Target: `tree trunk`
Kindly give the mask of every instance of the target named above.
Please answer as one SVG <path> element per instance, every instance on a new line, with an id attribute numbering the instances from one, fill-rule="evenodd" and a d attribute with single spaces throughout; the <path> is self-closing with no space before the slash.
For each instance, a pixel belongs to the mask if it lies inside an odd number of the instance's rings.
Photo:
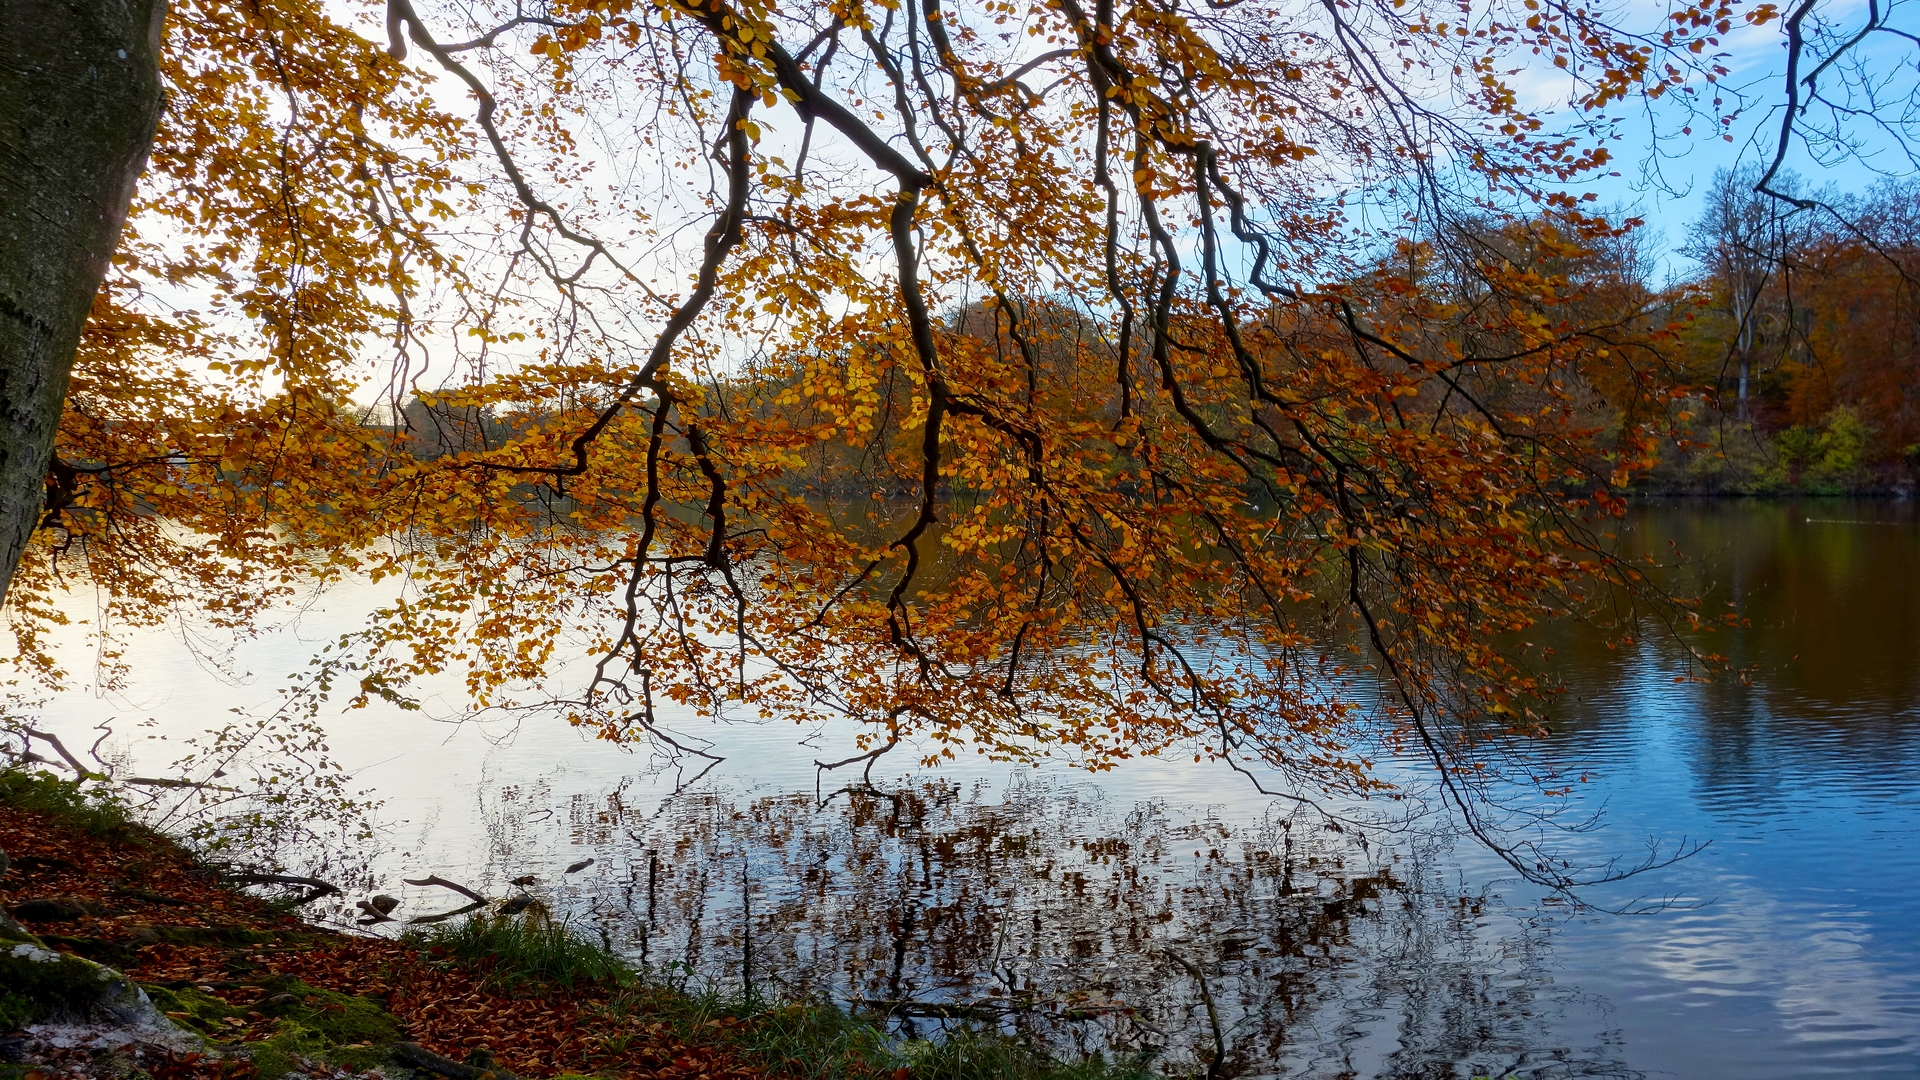
<path id="1" fill-rule="evenodd" d="M 143 169 L 163 103 L 157 62 L 165 0 L 0 0 L 0 598 L 4 594 L 45 506 L 46 479 L 75 349 L 122 228 L 137 177 Z"/>

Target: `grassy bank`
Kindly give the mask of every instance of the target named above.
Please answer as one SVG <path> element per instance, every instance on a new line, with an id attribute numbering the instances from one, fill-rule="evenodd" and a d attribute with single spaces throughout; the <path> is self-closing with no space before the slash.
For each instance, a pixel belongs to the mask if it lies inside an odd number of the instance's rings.
<path id="1" fill-rule="evenodd" d="M 136 824 L 118 804 L 48 776 L 0 770 L 0 846 L 12 865 L 0 874 L 0 903 L 19 920 L 3 932 L 18 945 L 0 952 L 0 992 L 0 1080 L 144 1074 L 158 1080 L 226 1080 L 413 1075 L 468 1080 L 570 1076 L 662 1080 L 772 1077 L 910 1080 L 1132 1080 L 1157 1075 L 1145 1060 L 1062 1060 L 1025 1041 L 996 1031 L 961 1029 L 937 1041 L 896 1041 L 875 1023 L 827 1004 L 679 990 L 648 979 L 600 944 L 578 938 L 536 909 L 414 929 L 396 940 L 343 934 L 301 922 L 288 907 L 241 892 L 177 844 Z M 61 1049 L 20 1033 L 29 1024 L 63 1019 L 112 1024 L 99 994 L 111 968 L 123 974 L 175 1028 L 193 1034 L 199 1045 L 169 1044 L 157 1035 L 128 1035 L 125 1049 Z"/>
<path id="2" fill-rule="evenodd" d="M 610 1013 L 665 1023 L 678 1039 L 695 1039 L 711 1033 L 769 1072 L 811 1078 L 880 1076 L 938 1080 L 1142 1080 L 1158 1076 L 1145 1060 L 1093 1057 L 1063 1062 L 1025 1040 L 976 1028 L 960 1028 L 939 1040 L 895 1041 L 877 1024 L 825 1003 L 768 999 L 756 993 L 683 990 L 647 980 L 602 946 L 568 934 L 563 926 L 541 917 L 480 917 L 402 938 L 427 953 L 450 957 L 488 975 L 494 982 L 540 991 L 573 986 L 613 985 L 619 988 L 606 1006 Z"/>

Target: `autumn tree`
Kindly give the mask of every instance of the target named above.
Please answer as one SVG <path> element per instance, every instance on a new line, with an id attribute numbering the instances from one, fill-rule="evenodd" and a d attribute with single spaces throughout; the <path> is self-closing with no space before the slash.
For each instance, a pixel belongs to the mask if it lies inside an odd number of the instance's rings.
<path id="1" fill-rule="evenodd" d="M 1495 749 L 1538 729 L 1549 695 L 1520 632 L 1620 596 L 1657 603 L 1641 568 L 1614 555 L 1606 525 L 1662 423 L 1664 326 L 1585 296 L 1573 268 L 1623 231 L 1587 209 L 1579 185 L 1611 167 L 1610 125 L 1656 98 L 1715 117 L 1727 110 L 1714 48 L 1738 24 L 1768 24 L 1774 7 L 1679 6 L 1642 29 L 1595 9 L 1530 0 L 1192 3 L 581 0 L 462 7 L 186 0 L 170 11 L 160 63 L 170 99 L 136 209 L 76 361 L 55 471 L 75 477 L 11 597 L 23 660 L 58 678 L 38 641 L 63 579 L 98 582 L 122 622 L 154 621 L 186 600 L 238 629 L 290 591 L 350 574 L 395 583 L 393 601 L 325 660 L 317 684 L 404 701 L 415 678 L 459 670 L 477 709 L 548 711 L 614 739 L 670 741 L 663 710 L 778 719 L 842 714 L 866 726 L 865 761 L 915 736 L 941 754 L 1064 755 L 1096 768 L 1144 752 L 1212 754 L 1293 798 L 1385 788 L 1374 762 L 1407 751 L 1429 759 L 1450 802 L 1524 874 L 1567 887 L 1584 875 L 1494 834 L 1483 813 Z M 1565 114 L 1522 99 L 1512 76 L 1549 64 L 1563 76 Z M 1466 237 L 1437 288 L 1427 237 Z"/>
<path id="2" fill-rule="evenodd" d="M 1915 271 L 1920 268 L 1912 240 L 1915 196 L 1911 183 L 1886 182 L 1844 197 L 1824 192 L 1804 208 L 1756 189 L 1758 168 L 1718 176 L 1710 208 L 1686 250 L 1702 264 L 1699 278 L 1682 286 L 1696 297 L 1683 340 L 1693 379 L 1707 402 L 1717 401 L 1735 369 L 1744 388 L 1725 409 L 1748 440 L 1766 444 L 1774 460 L 1766 473 L 1745 482 L 1832 492 L 1873 486 L 1905 473 L 1920 431 L 1920 399 L 1915 392 Z M 1789 193 L 1803 190 L 1791 177 L 1777 177 L 1774 186 Z M 1816 448 L 1824 440 L 1832 453 Z"/>
<path id="3" fill-rule="evenodd" d="M 1886 183 L 1850 199 L 1844 227 L 1832 222 L 1818 231 L 1794 268 L 1795 291 L 1781 300 L 1792 313 L 1793 342 L 1779 376 L 1779 426 L 1815 426 L 1840 407 L 1856 411 L 1873 433 L 1872 459 L 1920 465 L 1920 329 L 1920 192 L 1913 184 Z"/>
<path id="4" fill-rule="evenodd" d="M 1739 420 L 1750 420 L 1749 396 L 1753 370 L 1762 340 L 1784 342 L 1790 337 L 1784 299 L 1792 293 L 1785 277 L 1805 246 L 1811 216 L 1782 198 L 1756 189 L 1763 171 L 1756 165 L 1737 170 L 1721 170 L 1714 175 L 1705 210 L 1683 251 L 1704 266 L 1715 306 L 1729 324 L 1718 336 L 1726 341 L 1725 361 L 1736 371 L 1735 407 Z M 1799 186 L 1790 176 L 1779 176 L 1773 181 L 1781 192 L 1797 192 Z"/>

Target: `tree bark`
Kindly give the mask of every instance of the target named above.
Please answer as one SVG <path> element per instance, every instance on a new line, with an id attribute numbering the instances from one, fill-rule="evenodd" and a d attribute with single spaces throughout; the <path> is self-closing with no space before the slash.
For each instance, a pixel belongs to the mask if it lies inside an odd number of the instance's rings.
<path id="1" fill-rule="evenodd" d="M 73 358 L 88 314 L 120 235 L 136 180 L 143 170 L 163 103 L 158 63 L 165 0 L 0 0 L 0 598 L 4 595 L 46 504 L 47 476 Z"/>

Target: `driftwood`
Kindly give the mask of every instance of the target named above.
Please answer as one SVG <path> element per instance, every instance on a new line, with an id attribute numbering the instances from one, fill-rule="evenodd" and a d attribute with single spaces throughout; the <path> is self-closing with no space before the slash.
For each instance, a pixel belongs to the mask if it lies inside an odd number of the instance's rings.
<path id="1" fill-rule="evenodd" d="M 181 789 L 205 789 L 226 792 L 240 792 L 239 788 L 211 783 L 167 778 L 128 777 L 117 781 L 121 784 Z"/>
<path id="2" fill-rule="evenodd" d="M 97 779 L 125 785 L 179 789 L 204 789 L 235 793 L 242 789 L 203 781 L 197 781 L 171 778 L 137 777 L 113 778 L 104 772 L 87 769 L 72 752 L 67 749 L 58 737 L 50 733 L 31 728 L 23 728 L 20 732 L 31 739 L 39 739 L 59 754 L 60 762 L 26 750 L 21 756 L 24 762 L 55 765 L 63 763 L 74 771 L 79 779 Z M 216 771 L 215 778 L 225 774 Z"/>
<path id="3" fill-rule="evenodd" d="M 320 879 L 309 877 L 242 871 L 225 875 L 229 880 L 251 884 L 277 884 L 303 886 L 310 890 L 295 902 L 299 905 L 304 905 L 325 896 L 343 894 L 341 889 Z"/>
<path id="4" fill-rule="evenodd" d="M 1085 1021 L 1107 1014 L 1134 1015 L 1135 1007 L 1121 1003 L 1106 1005 L 1072 1005 L 1062 1008 L 1066 1001 L 1060 997 L 989 999 L 966 1002 L 933 1002 L 904 998 L 855 998 L 849 1004 L 891 1016 L 936 1019 L 950 1019 L 998 1022 L 1007 1016 L 1055 1009 L 1061 1018 L 1071 1022 Z"/>
<path id="5" fill-rule="evenodd" d="M 483 1068 L 462 1063 L 427 1050 L 412 1042 L 401 1042 L 393 1045 L 392 1052 L 398 1060 L 414 1068 L 435 1073 L 453 1080 L 521 1080 L 515 1074 L 499 1068 Z"/>
<path id="6" fill-rule="evenodd" d="M 389 895 L 381 894 L 366 900 L 357 901 L 356 907 L 363 912 L 363 917 L 356 921 L 362 926 L 397 921 L 390 917 L 392 911 L 398 907 L 400 900 Z"/>
<path id="7" fill-rule="evenodd" d="M 997 1021 L 1009 1014 L 1024 1011 L 1020 1006 L 988 1002 L 958 1003 L 927 1002 L 908 999 L 883 998 L 860 998 L 850 1003 L 885 1015 L 917 1018 Z"/>
<path id="8" fill-rule="evenodd" d="M 484 904 L 489 902 L 487 898 L 476 892 L 464 886 L 435 875 L 420 879 L 403 879 L 406 884 L 417 886 L 439 886 L 462 894 L 477 904 Z"/>
<path id="9" fill-rule="evenodd" d="M 98 775 L 91 770 L 86 769 L 55 735 L 26 727 L 22 732 L 28 737 L 40 739 L 54 749 L 67 764 L 82 778 Z M 41 757 L 40 761 L 47 761 Z"/>
<path id="10" fill-rule="evenodd" d="M 408 920 L 409 925 L 430 924 L 440 922 L 484 908 L 488 902 L 481 900 L 453 910 L 432 915 L 415 917 Z"/>

